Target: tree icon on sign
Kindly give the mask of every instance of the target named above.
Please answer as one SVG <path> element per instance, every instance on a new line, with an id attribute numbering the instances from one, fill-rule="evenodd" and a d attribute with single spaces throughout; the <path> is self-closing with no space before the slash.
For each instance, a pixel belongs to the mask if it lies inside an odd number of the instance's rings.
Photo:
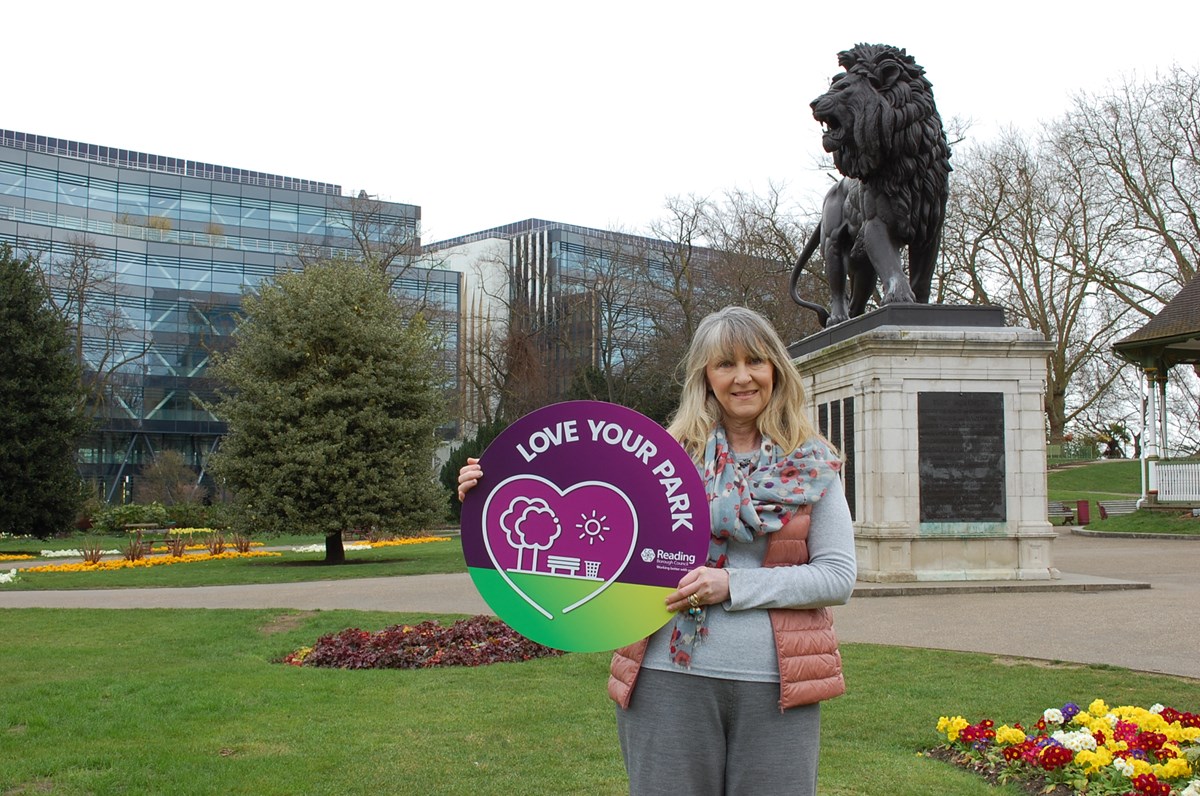
<path id="1" fill-rule="evenodd" d="M 512 501 L 500 518 L 499 523 L 506 536 L 509 545 L 518 551 L 517 571 L 537 571 L 538 552 L 548 549 L 561 534 L 561 523 L 555 513 L 544 499 L 518 497 Z M 531 563 L 527 568 L 524 562 L 525 550 L 532 550 Z"/>

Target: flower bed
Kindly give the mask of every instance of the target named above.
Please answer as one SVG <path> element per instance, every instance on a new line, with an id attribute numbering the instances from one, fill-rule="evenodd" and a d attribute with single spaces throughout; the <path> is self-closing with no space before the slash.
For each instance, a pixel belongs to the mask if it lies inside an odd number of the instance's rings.
<path id="1" fill-rule="evenodd" d="M 388 540 L 368 542 L 356 542 L 344 545 L 343 549 L 347 552 L 358 551 L 387 547 L 449 541 L 449 537 L 439 536 L 421 536 L 419 537 L 405 537 Z M 323 553 L 327 550 L 324 542 L 309 545 L 293 547 L 293 552 L 314 553 Z"/>
<path id="2" fill-rule="evenodd" d="M 40 551 L 39 558 L 84 558 L 84 552 L 77 549 L 49 550 L 45 549 Z M 99 550 L 99 555 L 120 555 L 121 551 L 117 549 Z"/>
<path id="3" fill-rule="evenodd" d="M 304 647 L 283 657 L 280 662 L 298 666 L 353 669 L 397 668 L 405 669 L 447 666 L 476 666 L 502 662 L 514 662 L 564 654 L 559 651 L 526 639 L 501 621 L 488 616 L 478 615 L 446 627 L 433 619 L 414 625 L 396 625 L 374 633 L 353 628 L 320 637 L 312 647 Z"/>
<path id="4" fill-rule="evenodd" d="M 1084 793 L 1088 796 L 1200 796 L 1200 716 L 1157 704 L 1148 709 L 1131 706 L 1111 707 L 1098 698 L 1085 710 L 1073 703 L 1047 710 L 1028 730 L 1019 723 L 996 726 L 990 718 L 971 724 L 963 716 L 941 717 L 936 728 L 949 742 L 933 750 L 931 755 L 967 767 L 997 782 L 1019 781 L 1032 792 L 1067 796 Z"/>
<path id="5" fill-rule="evenodd" d="M 31 560 L 35 558 L 34 556 L 26 554 L 0 554 L 0 562 L 26 560 Z"/>
<path id="6" fill-rule="evenodd" d="M 83 562 L 70 564 L 48 565 L 27 568 L 23 571 L 27 573 L 76 572 L 87 572 L 133 568 L 143 568 L 157 566 L 243 558 L 281 556 L 283 553 L 264 551 L 254 551 L 245 553 L 229 552 L 214 554 L 203 553 L 184 557 L 166 556 L 128 560 L 101 561 L 94 563 Z"/>
<path id="7" fill-rule="evenodd" d="M 381 547 L 398 546 L 450 541 L 450 538 L 445 536 L 418 536 L 416 537 L 404 537 L 387 540 L 370 542 L 369 545 L 374 548 Z"/>
<path id="8" fill-rule="evenodd" d="M 13 569 L 6 573 L 0 573 L 0 585 L 14 582 L 17 578 L 18 570 Z"/>
<path id="9" fill-rule="evenodd" d="M 292 548 L 292 552 L 305 553 L 325 553 L 327 548 L 324 543 L 309 544 L 311 545 L 297 546 Z M 347 552 L 367 550 L 371 549 L 371 545 L 364 543 L 356 543 L 343 546 L 343 550 Z"/>

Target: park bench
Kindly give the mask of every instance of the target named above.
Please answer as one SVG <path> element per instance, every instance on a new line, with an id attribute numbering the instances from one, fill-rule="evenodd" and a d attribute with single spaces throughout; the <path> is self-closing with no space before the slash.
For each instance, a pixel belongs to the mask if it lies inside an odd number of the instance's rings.
<path id="1" fill-rule="evenodd" d="M 1060 501 L 1048 501 L 1047 506 L 1047 513 L 1048 519 L 1063 518 L 1066 525 L 1074 524 L 1075 516 L 1075 509 Z"/>
<path id="2" fill-rule="evenodd" d="M 1118 500 L 1098 501 L 1099 508 L 1101 519 L 1106 519 L 1111 516 L 1121 515 L 1134 513 L 1137 509 L 1138 499 L 1126 499 L 1124 500 Z"/>

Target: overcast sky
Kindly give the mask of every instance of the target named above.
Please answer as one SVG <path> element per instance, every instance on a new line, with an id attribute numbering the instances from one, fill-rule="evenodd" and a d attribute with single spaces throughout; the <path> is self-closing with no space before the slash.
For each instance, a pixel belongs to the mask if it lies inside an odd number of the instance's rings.
<path id="1" fill-rule="evenodd" d="M 837 70 L 836 52 L 863 41 L 904 46 L 927 71 L 942 116 L 973 119 L 972 136 L 986 140 L 1006 125 L 1029 126 L 1065 112 L 1074 93 L 1096 91 L 1127 77 L 1148 78 L 1174 64 L 1200 69 L 1200 7 L 1193 0 L 1132 3 L 1009 0 L 1004 3 L 800 2 L 647 0 L 462 2 L 431 0 L 396 2 L 84 2 L 6 3 L 0 12 L 5 70 L 0 127 L 322 181 L 421 206 L 427 243 L 531 217 L 641 232 L 672 195 L 715 195 L 732 188 L 763 191 L 770 181 L 787 185 L 800 202 L 815 208 L 827 180 L 815 169 L 821 134 L 808 106 Z"/>

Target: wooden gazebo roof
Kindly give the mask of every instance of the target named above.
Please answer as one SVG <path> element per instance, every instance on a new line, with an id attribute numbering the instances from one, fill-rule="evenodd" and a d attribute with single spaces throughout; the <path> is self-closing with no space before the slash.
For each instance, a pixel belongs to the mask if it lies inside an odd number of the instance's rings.
<path id="1" fill-rule="evenodd" d="M 1180 290 L 1178 294 L 1141 328 L 1113 345 L 1114 352 L 1123 359 L 1142 366 L 1157 366 L 1163 372 L 1177 364 L 1200 364 L 1200 274 Z"/>

